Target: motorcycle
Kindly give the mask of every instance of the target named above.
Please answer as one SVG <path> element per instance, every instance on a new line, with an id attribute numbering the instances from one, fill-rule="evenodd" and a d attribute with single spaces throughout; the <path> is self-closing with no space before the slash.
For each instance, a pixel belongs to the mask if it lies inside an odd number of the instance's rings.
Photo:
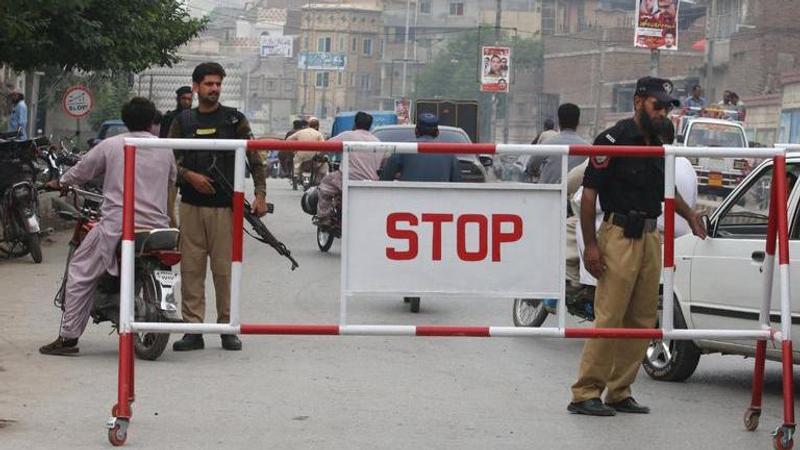
<path id="1" fill-rule="evenodd" d="M 514 300 L 512 319 L 516 327 L 540 327 L 550 314 L 556 314 L 557 299 L 524 299 L 518 298 Z M 565 300 L 567 312 L 572 315 L 590 321 L 594 321 L 594 302 L 595 286 L 587 285 L 574 286 L 567 283 Z"/>
<path id="2" fill-rule="evenodd" d="M 40 240 L 40 225 L 38 193 L 34 184 L 37 174 L 37 169 L 34 163 L 36 156 L 36 149 L 32 142 L 15 140 L 17 133 L 2 133 L 0 137 L 0 254 L 10 257 L 21 257 L 29 253 L 36 264 L 41 263 L 43 259 Z"/>
<path id="3" fill-rule="evenodd" d="M 332 220 L 328 223 L 323 223 L 317 215 L 318 196 L 319 196 L 318 188 L 315 186 L 306 191 L 301 198 L 301 206 L 304 212 L 312 216 L 312 222 L 317 228 L 316 238 L 319 249 L 323 252 L 327 252 L 331 247 L 335 238 L 341 239 L 342 210 L 341 197 L 339 196 L 334 197 L 332 207 Z"/>
<path id="4" fill-rule="evenodd" d="M 179 263 L 181 256 L 177 249 L 179 230 L 171 228 L 136 231 L 135 241 L 134 321 L 146 322 L 181 322 L 175 294 L 178 290 L 179 275 L 170 268 Z M 69 248 L 64 274 L 53 304 L 63 311 L 68 268 L 75 251 L 101 218 L 100 207 L 103 199 L 102 195 L 68 186 L 65 193 L 72 196 L 72 203 L 60 201 L 58 214 L 62 219 L 74 221 L 75 225 Z M 106 273 L 98 280 L 91 315 L 94 323 L 111 322 L 114 329 L 119 326 L 120 288 L 120 277 Z M 147 333 L 135 334 L 134 347 L 136 357 L 146 360 L 156 360 L 163 352 L 168 344 L 169 333 Z"/>
<path id="5" fill-rule="evenodd" d="M 328 164 L 328 157 L 323 154 L 315 154 L 313 158 L 309 160 L 301 162 L 299 166 L 299 173 L 294 174 L 292 178 L 292 184 L 293 190 L 297 190 L 297 186 L 302 186 L 303 190 L 306 191 L 312 187 L 319 185 L 320 180 L 318 176 L 320 169 L 323 165 Z"/>

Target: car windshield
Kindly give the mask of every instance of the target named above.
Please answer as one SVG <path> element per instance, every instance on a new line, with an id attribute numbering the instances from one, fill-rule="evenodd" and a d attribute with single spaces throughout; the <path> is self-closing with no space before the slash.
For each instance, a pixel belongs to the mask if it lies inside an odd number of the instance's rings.
<path id="1" fill-rule="evenodd" d="M 740 128 L 736 126 L 717 123 L 696 123 L 691 126 L 686 142 L 686 146 L 731 147 L 746 147 L 745 138 Z"/>
<path id="2" fill-rule="evenodd" d="M 100 138 L 105 139 L 121 134 L 128 132 L 127 126 L 120 124 L 114 124 L 106 126 L 104 133 L 101 129 L 101 134 Z"/>
<path id="3" fill-rule="evenodd" d="M 413 127 L 395 127 L 375 130 L 373 133 L 380 141 L 387 142 L 414 142 L 416 139 Z M 437 142 L 456 143 L 470 143 L 469 137 L 464 133 L 459 130 L 451 129 L 446 129 L 440 128 L 440 132 L 439 136 L 436 140 Z"/>

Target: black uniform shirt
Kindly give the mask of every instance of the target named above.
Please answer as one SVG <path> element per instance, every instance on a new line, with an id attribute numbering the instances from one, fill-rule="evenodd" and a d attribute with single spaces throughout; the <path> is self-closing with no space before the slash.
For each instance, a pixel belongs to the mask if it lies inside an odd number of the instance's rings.
<path id="1" fill-rule="evenodd" d="M 627 157 L 593 156 L 584 174 L 583 186 L 598 190 L 602 211 L 627 215 L 631 211 L 644 212 L 647 218 L 657 218 L 661 213 L 661 204 L 664 194 L 664 160 L 660 157 Z M 602 132 L 594 141 L 594 145 L 631 145 L 642 146 L 647 145 L 644 135 L 640 132 L 633 119 L 626 119 L 619 122 L 611 128 Z M 651 145 L 656 146 L 662 145 L 659 139 L 651 139 Z"/>

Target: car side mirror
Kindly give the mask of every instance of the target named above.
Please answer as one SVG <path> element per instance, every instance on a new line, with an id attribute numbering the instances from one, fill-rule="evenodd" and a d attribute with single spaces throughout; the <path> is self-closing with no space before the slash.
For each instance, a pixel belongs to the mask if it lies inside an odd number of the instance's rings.
<path id="1" fill-rule="evenodd" d="M 685 136 L 683 135 L 677 135 L 675 138 L 676 143 L 683 144 L 685 140 Z"/>
<path id="2" fill-rule="evenodd" d="M 492 166 L 493 165 L 493 161 L 492 157 L 479 155 L 478 158 L 482 166 L 487 167 L 487 168 Z"/>

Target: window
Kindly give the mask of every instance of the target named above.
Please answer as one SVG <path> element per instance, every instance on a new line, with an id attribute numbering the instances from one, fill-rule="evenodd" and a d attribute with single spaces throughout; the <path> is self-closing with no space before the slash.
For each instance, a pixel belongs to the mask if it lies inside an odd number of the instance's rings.
<path id="1" fill-rule="evenodd" d="M 346 48 L 346 44 L 345 37 L 341 36 L 339 38 L 339 42 L 337 50 L 341 52 L 345 52 L 347 50 Z"/>
<path id="2" fill-rule="evenodd" d="M 464 2 L 460 1 L 451 1 L 449 5 L 449 14 L 452 16 L 463 16 L 464 14 Z"/>
<path id="3" fill-rule="evenodd" d="M 422 14 L 430 14 L 431 12 L 431 0 L 420 0 L 419 5 L 419 12 Z"/>
<path id="4" fill-rule="evenodd" d="M 372 40 L 370 39 L 364 39 L 363 42 L 363 54 L 369 57 L 372 53 Z"/>
<path id="5" fill-rule="evenodd" d="M 715 237 L 731 239 L 765 239 L 769 217 L 769 204 L 771 188 L 772 166 L 761 171 L 738 196 L 719 217 L 715 231 Z M 795 185 L 800 173 L 800 164 L 787 164 L 787 182 L 789 194 Z M 792 236 L 796 240 L 798 231 L 796 217 L 793 226 Z"/>
<path id="6" fill-rule="evenodd" d="M 371 78 L 370 74 L 362 74 L 359 78 L 359 86 L 360 90 L 365 91 L 369 91 L 371 87 Z"/>
<path id="7" fill-rule="evenodd" d="M 394 34 L 394 42 L 396 43 L 400 43 L 404 42 L 405 38 L 405 28 L 403 27 L 395 27 Z"/>
<path id="8" fill-rule="evenodd" d="M 309 48 L 309 42 L 308 37 L 304 37 L 303 40 L 303 48 L 304 50 L 308 50 Z"/>
<path id="9" fill-rule="evenodd" d="M 352 52 L 354 53 L 357 52 L 357 38 L 353 37 L 355 38 L 352 38 L 351 51 Z"/>
<path id="10" fill-rule="evenodd" d="M 337 85 L 340 86 L 342 85 L 342 72 L 340 71 L 338 72 L 337 73 Z"/>
<path id="11" fill-rule="evenodd" d="M 327 88 L 329 85 L 329 72 L 317 72 L 316 75 L 316 87 L 321 88 Z"/>
<path id="12" fill-rule="evenodd" d="M 329 37 L 319 37 L 318 40 L 317 51 L 320 52 L 330 52 L 331 50 L 332 39 Z"/>

